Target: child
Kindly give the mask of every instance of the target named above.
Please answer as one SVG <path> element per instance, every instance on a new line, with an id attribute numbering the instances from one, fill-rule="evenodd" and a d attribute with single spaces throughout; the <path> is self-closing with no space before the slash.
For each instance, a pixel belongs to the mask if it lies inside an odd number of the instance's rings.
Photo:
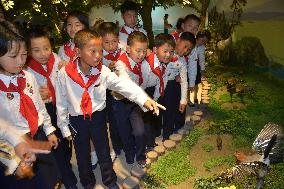
<path id="1" fill-rule="evenodd" d="M 61 65 L 61 60 L 54 52 L 53 54 L 48 34 L 40 29 L 35 29 L 28 32 L 28 44 L 29 48 L 30 56 L 27 61 L 27 71 L 31 72 L 34 75 L 39 86 L 39 92 L 45 104 L 48 113 L 51 118 L 52 125 L 57 127 L 56 103 L 55 90 L 55 80 L 57 79 L 57 75 Z M 58 128 L 55 133 L 57 137 L 59 137 L 61 142 L 58 147 L 55 151 L 55 155 L 62 177 L 62 181 L 66 189 L 71 188 L 77 188 L 76 186 L 77 180 L 75 175 L 72 170 L 72 166 L 70 162 L 72 154 L 72 148 L 68 141 L 62 137 L 62 134 Z"/>
<path id="2" fill-rule="evenodd" d="M 68 125 L 73 128 L 74 132 L 73 139 L 78 166 L 80 181 L 85 189 L 93 188 L 96 182 L 91 166 L 90 157 L 90 139 L 92 140 L 96 150 L 101 170 L 103 184 L 112 189 L 118 189 L 116 182 L 117 178 L 112 166 L 109 147 L 106 125 L 105 107 L 106 91 L 107 88 L 118 92 L 127 97 L 131 100 L 148 109 L 154 110 L 158 113 L 156 103 L 152 100 L 134 83 L 128 80 L 119 78 L 101 63 L 102 53 L 102 40 L 98 33 L 87 30 L 82 30 L 77 33 L 74 39 L 76 51 L 78 58 L 59 71 L 58 80 L 56 87 L 56 91 L 58 119 L 58 125 L 62 132 L 63 136 L 70 140 L 72 139 L 71 132 Z"/>
<path id="3" fill-rule="evenodd" d="M 102 37 L 103 57 L 102 61 L 103 65 L 107 66 L 110 70 L 114 70 L 115 66 L 115 63 L 123 52 L 118 46 L 119 41 L 118 36 L 119 38 L 119 28 L 115 23 L 111 22 L 104 22 L 99 25 L 97 30 L 98 32 Z M 118 131 L 118 124 L 115 118 L 114 117 L 113 105 L 116 101 L 111 94 L 111 91 L 107 90 L 106 105 L 108 115 L 109 123 L 110 134 L 114 151 L 111 152 L 111 156 L 113 160 L 115 159 L 117 155 L 120 155 L 122 147 L 122 143 L 119 136 Z"/>
<path id="4" fill-rule="evenodd" d="M 120 11 L 121 9 L 121 14 L 124 21 L 125 25 L 121 27 L 119 34 L 119 45 L 121 49 L 126 50 L 127 43 L 127 39 L 130 33 L 131 33 L 134 31 L 138 31 L 142 32 L 146 35 L 147 35 L 146 31 L 144 29 L 140 28 L 137 26 L 138 14 L 138 6 L 135 2 L 129 1 L 125 1 L 121 6 Z"/>
<path id="5" fill-rule="evenodd" d="M 5 22 L 0 22 L 0 37 L 1 41 L 0 48 L 0 99 L 1 119 L 4 119 L 24 136 L 38 140 L 48 140 L 55 149 L 58 145 L 58 140 L 54 133 L 55 129 L 52 125 L 51 121 L 38 92 L 39 88 L 33 75 L 26 71 L 22 70 L 26 61 L 27 53 L 23 37 L 18 32 L 13 25 Z M 60 177 L 53 153 L 50 154 L 38 155 L 35 164 L 35 176 L 30 180 L 16 180 L 15 176 L 11 176 L 6 178 L 1 178 L 1 187 L 20 188 L 44 188 L 49 189 L 53 188 L 60 179 Z"/>
<path id="6" fill-rule="evenodd" d="M 87 15 L 86 16 L 83 12 L 75 10 L 75 11 L 70 12 L 67 16 L 67 18 L 65 22 L 64 23 L 64 28 L 65 28 L 67 33 L 70 38 L 69 42 L 66 43 L 62 46 L 60 48 L 58 52 L 58 56 L 63 60 L 67 62 L 68 62 L 73 59 L 76 53 L 74 47 L 74 37 L 77 32 L 83 29 L 85 29 L 89 28 L 89 21 Z"/>
<path id="7" fill-rule="evenodd" d="M 194 97 L 196 94 L 195 86 L 195 82 L 197 74 L 197 59 L 198 61 L 197 52 L 197 48 L 194 48 L 188 56 L 188 73 L 189 83 L 190 97 L 190 101 L 193 105 L 194 107 Z M 201 20 L 195 15 L 193 14 L 189 14 L 191 15 L 187 15 L 184 19 L 184 23 L 182 25 L 183 31 L 186 32 L 190 32 L 195 36 L 197 34 Z"/>
<path id="8" fill-rule="evenodd" d="M 182 24 L 184 20 L 183 18 L 179 18 L 177 21 L 176 26 L 176 30 L 172 32 L 171 31 L 171 35 L 175 38 L 176 42 L 179 37 L 181 32 L 182 33 L 183 32 L 182 28 Z"/>
<path id="9" fill-rule="evenodd" d="M 174 132 L 174 128 L 176 116 L 179 110 L 182 114 L 184 112 L 187 103 L 187 99 L 186 95 L 187 91 L 187 87 L 186 64 L 180 60 L 174 54 L 175 47 L 176 45 L 173 37 L 169 34 L 158 34 L 155 38 L 155 42 L 154 52 L 147 59 L 148 64 L 146 64 L 142 67 L 143 73 L 143 86 L 152 86 L 155 82 L 153 81 L 160 81 L 155 84 L 154 99 L 158 100 L 168 109 L 162 113 L 162 117 L 163 121 L 162 125 L 163 131 L 163 140 L 169 139 L 169 136 Z M 176 76 L 180 76 L 180 81 L 176 83 Z"/>
<path id="10" fill-rule="evenodd" d="M 120 134 L 123 138 L 124 143 L 127 145 L 126 160 L 128 164 L 132 164 L 134 161 L 134 148 L 138 165 L 143 167 L 146 165 L 145 144 L 145 136 L 144 125 L 142 117 L 142 111 L 139 106 L 124 99 L 115 104 L 116 108 L 115 115 L 117 118 L 119 127 Z M 115 65 L 115 69 L 118 76 L 121 77 L 130 79 L 138 85 L 142 85 L 143 81 L 141 70 L 141 65 L 146 55 L 148 46 L 148 41 L 147 37 L 144 33 L 137 31 L 133 31 L 129 36 L 127 40 L 126 52 L 121 55 Z M 133 145 L 131 131 L 134 136 L 134 141 L 135 145 Z"/>
<path id="11" fill-rule="evenodd" d="M 184 63 L 186 68 L 188 65 L 188 55 L 194 47 L 196 42 L 195 38 L 193 34 L 189 32 L 182 32 L 176 42 L 175 53 L 180 61 Z M 184 126 L 185 122 L 185 112 L 186 114 L 185 110 L 182 114 L 182 112 L 178 112 L 176 117 L 175 122 L 174 132 L 175 132 L 179 129 Z M 176 81 L 179 82 L 180 82 L 180 75 L 176 76 Z M 178 96 L 177 98 L 179 98 Z"/>

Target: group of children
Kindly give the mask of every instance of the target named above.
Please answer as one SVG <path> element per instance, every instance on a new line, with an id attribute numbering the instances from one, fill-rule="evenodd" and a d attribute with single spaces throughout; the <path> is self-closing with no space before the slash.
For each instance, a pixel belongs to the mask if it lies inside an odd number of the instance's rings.
<path id="1" fill-rule="evenodd" d="M 25 179 L 17 180 L 14 175 L 4 176 L 4 167 L 0 166 L 0 175 L 1 185 L 5 188 L 54 188 L 58 182 L 62 182 L 66 189 L 77 189 L 77 180 L 71 167 L 72 144 L 74 147 L 78 166 L 80 182 L 85 189 L 92 189 L 96 183 L 92 164 L 99 163 L 103 182 L 108 188 L 118 189 L 117 180 L 112 161 L 124 151 L 127 164 L 132 164 L 136 161 L 139 166 L 144 167 L 146 163 L 146 151 L 151 150 L 155 145 L 155 137 L 162 134 L 164 141 L 184 125 L 188 89 L 193 93 L 195 86 L 199 84 L 204 73 L 204 45 L 210 38 L 210 33 L 206 31 L 197 33 L 200 22 L 199 18 L 194 15 L 187 15 L 181 23 L 181 30 L 168 34 L 158 34 L 154 41 L 154 47 L 151 51 L 148 46 L 148 40 L 145 30 L 137 27 L 138 8 L 135 2 L 127 1 L 121 5 L 121 12 L 125 25 L 120 28 L 113 22 L 104 22 L 94 29 L 89 29 L 88 19 L 86 15 L 79 11 L 74 11 L 68 14 L 64 27 L 70 38 L 59 50 L 58 55 L 52 51 L 52 47 L 47 33 L 39 28 L 31 30 L 27 33 L 27 45 L 24 38 L 12 24 L 4 21 L 0 23 L 0 118 L 4 119 L 24 136 L 36 140 L 48 140 L 54 148 L 50 154 L 39 154 L 33 166 L 35 175 L 31 180 Z M 113 150 L 110 151 L 108 133 L 109 131 Z"/>

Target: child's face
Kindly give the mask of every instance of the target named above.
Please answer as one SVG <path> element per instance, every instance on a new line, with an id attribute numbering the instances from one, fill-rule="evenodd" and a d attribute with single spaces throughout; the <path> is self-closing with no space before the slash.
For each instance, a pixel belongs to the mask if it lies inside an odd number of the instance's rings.
<path id="1" fill-rule="evenodd" d="M 102 39 L 100 38 L 92 38 L 81 48 L 76 48 L 78 57 L 80 57 L 81 64 L 86 64 L 92 67 L 96 67 L 101 61 L 103 53 L 102 52 L 103 48 L 102 47 Z"/>
<path id="2" fill-rule="evenodd" d="M 175 51 L 179 56 L 183 56 L 188 55 L 191 51 L 193 47 L 193 45 L 190 41 L 186 40 L 184 40 L 178 39 L 176 43 Z"/>
<path id="3" fill-rule="evenodd" d="M 83 30 L 85 28 L 84 24 L 80 22 L 78 18 L 76 17 L 70 16 L 72 17 L 68 17 L 67 22 L 66 28 L 68 35 L 69 33 L 70 38 L 74 39 L 75 35 L 78 31 Z"/>
<path id="4" fill-rule="evenodd" d="M 191 19 L 188 20 L 182 24 L 183 31 L 186 32 L 190 32 L 195 35 L 197 34 L 199 27 L 199 22 L 195 20 Z"/>
<path id="5" fill-rule="evenodd" d="M 205 45 L 208 41 L 207 37 L 200 37 L 196 39 L 196 45 L 200 46 L 201 45 Z"/>
<path id="6" fill-rule="evenodd" d="M 37 37 L 39 38 L 34 38 L 30 39 L 31 46 L 30 47 L 30 51 L 32 58 L 39 62 L 41 64 L 46 65 L 49 60 L 50 56 L 52 52 L 51 45 L 49 39 L 45 37 Z"/>
<path id="7" fill-rule="evenodd" d="M 0 58 L 0 68 L 1 66 L 0 72 L 6 75 L 11 75 L 19 73 L 23 68 L 25 64 L 27 56 L 27 51 L 24 42 L 14 42 L 13 40 L 11 48 L 6 54 L 1 57 Z"/>
<path id="8" fill-rule="evenodd" d="M 128 54 L 128 55 L 133 61 L 137 63 L 141 62 L 145 59 L 147 52 L 148 44 L 149 43 L 145 42 L 134 41 L 132 45 L 128 46 L 127 44 L 126 50 Z"/>
<path id="9" fill-rule="evenodd" d="M 122 16 L 123 19 L 125 23 L 125 25 L 131 28 L 133 28 L 137 25 L 138 13 L 136 11 L 130 10 L 128 11 L 126 11 Z"/>
<path id="10" fill-rule="evenodd" d="M 174 54 L 174 47 L 170 45 L 167 43 L 166 43 L 161 46 L 157 48 L 155 46 L 154 51 L 155 52 L 160 62 L 165 63 L 169 63 L 171 61 Z"/>
<path id="11" fill-rule="evenodd" d="M 119 42 L 118 36 L 117 36 L 113 34 L 106 34 L 106 35 L 102 37 L 102 43 L 103 49 L 109 53 L 113 53 L 117 50 L 118 46 L 118 42 Z"/>

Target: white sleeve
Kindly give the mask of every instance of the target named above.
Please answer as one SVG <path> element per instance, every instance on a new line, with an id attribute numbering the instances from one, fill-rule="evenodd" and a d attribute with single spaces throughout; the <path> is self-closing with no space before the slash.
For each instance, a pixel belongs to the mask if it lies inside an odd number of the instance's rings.
<path id="1" fill-rule="evenodd" d="M 57 117 L 57 124 L 60 129 L 63 136 L 63 137 L 67 137 L 71 135 L 71 134 L 68 124 L 69 126 L 69 119 L 68 114 L 69 116 L 68 109 L 67 88 L 66 85 L 66 78 L 64 74 L 65 73 L 65 69 L 62 69 L 59 71 L 58 78 L 56 81 L 56 99 Z"/>
<path id="2" fill-rule="evenodd" d="M 188 89 L 187 74 L 187 69 L 185 64 L 182 64 L 181 68 L 180 66 L 180 75 L 181 79 L 180 83 L 181 87 L 181 95 L 180 104 L 187 104 L 187 93 Z"/>
<path id="3" fill-rule="evenodd" d="M 131 80 L 130 76 L 128 75 L 127 70 L 128 69 L 124 63 L 122 61 L 118 60 L 115 64 L 115 72 L 118 76 L 122 78 L 129 79 Z"/>
<path id="4" fill-rule="evenodd" d="M 204 71 L 205 69 L 205 49 L 204 45 L 203 45 L 199 47 L 198 54 L 198 58 L 201 71 Z"/>
<path id="5" fill-rule="evenodd" d="M 13 127 L 5 121 L 1 119 L 0 122 L 1 123 L 0 128 L 0 140 L 4 140 L 11 144 L 14 147 L 20 143 L 21 142 L 23 142 L 23 138 L 22 140 L 21 136 L 16 129 L 13 129 Z"/>
<path id="6" fill-rule="evenodd" d="M 151 69 L 149 65 L 147 64 L 149 63 L 142 63 L 141 70 L 142 74 L 143 82 L 141 85 L 142 90 L 143 89 L 145 89 L 148 87 L 148 83 L 150 76 L 149 78 L 151 71 Z"/>
<path id="7" fill-rule="evenodd" d="M 63 45 L 61 46 L 60 47 L 57 54 L 63 61 L 64 58 L 64 54 L 65 54 L 64 50 L 64 46 Z"/>
<path id="8" fill-rule="evenodd" d="M 191 55 L 189 55 L 188 71 L 189 85 L 189 87 L 193 87 L 195 86 L 195 82 L 197 73 L 197 59 L 196 48 L 193 48 L 194 52 L 191 53 Z"/>
<path id="9" fill-rule="evenodd" d="M 37 99 L 38 113 L 40 113 L 43 117 L 43 129 L 46 135 L 47 136 L 56 130 L 56 129 L 53 125 L 52 127 L 51 119 L 48 113 L 47 112 L 45 105 L 39 93 L 35 93 L 36 96 L 34 97 Z M 31 73 L 32 82 L 34 83 L 35 91 L 39 91 L 39 88 L 37 83 L 33 75 Z"/>
<path id="10" fill-rule="evenodd" d="M 106 78 L 107 88 L 111 90 L 115 91 L 121 94 L 125 97 L 129 99 L 130 101 L 134 102 L 139 105 L 142 109 L 144 109 L 143 107 L 145 103 L 149 98 L 145 92 L 135 83 L 132 81 L 131 80 L 119 77 L 114 73 L 109 70 L 108 68 L 104 67 L 104 71 L 106 71 Z"/>

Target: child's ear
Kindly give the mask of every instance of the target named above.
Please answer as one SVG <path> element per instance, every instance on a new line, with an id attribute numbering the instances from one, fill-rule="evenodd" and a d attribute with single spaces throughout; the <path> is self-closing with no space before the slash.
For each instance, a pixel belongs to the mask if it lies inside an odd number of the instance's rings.
<path id="1" fill-rule="evenodd" d="M 75 47 L 77 57 L 80 57 L 80 52 L 81 50 L 79 48 Z"/>
<path id="2" fill-rule="evenodd" d="M 157 48 L 155 47 L 153 47 L 153 51 L 156 55 L 157 51 Z"/>
<path id="3" fill-rule="evenodd" d="M 130 53 L 130 46 L 128 44 L 126 47 L 126 52 L 129 53 Z"/>

